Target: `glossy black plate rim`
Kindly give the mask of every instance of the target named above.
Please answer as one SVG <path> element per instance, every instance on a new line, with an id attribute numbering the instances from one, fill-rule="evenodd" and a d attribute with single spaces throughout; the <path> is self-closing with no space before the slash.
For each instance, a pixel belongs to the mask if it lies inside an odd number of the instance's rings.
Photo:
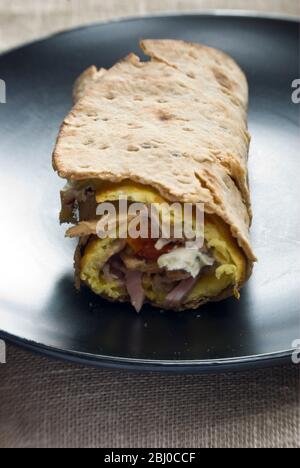
<path id="1" fill-rule="evenodd" d="M 112 368 L 121 370 L 153 372 L 184 373 L 208 373 L 232 371 L 240 371 L 252 368 L 266 367 L 287 364 L 292 362 L 293 349 L 267 354 L 215 360 L 152 360 L 117 357 L 102 355 L 94 355 L 82 352 L 63 351 L 56 348 L 49 347 L 37 342 L 33 342 L 0 331 L 0 338 L 7 342 L 35 353 L 48 356 L 50 358 L 67 361 L 76 364 L 86 365 L 91 367 L 104 368 Z"/>
<path id="2" fill-rule="evenodd" d="M 300 25 L 300 18 L 290 14 L 273 13 L 269 13 L 256 10 L 224 9 L 206 9 L 204 10 L 183 10 L 179 12 L 170 11 L 154 13 L 147 15 L 132 15 L 123 17 L 123 16 L 101 21 L 87 23 L 87 24 L 49 34 L 39 39 L 28 41 L 14 47 L 8 49 L 0 53 L 0 57 L 4 56 L 34 44 L 40 44 L 49 40 L 50 39 L 78 31 L 111 24 L 123 23 L 140 20 L 151 20 L 161 18 L 178 18 L 188 16 L 203 17 L 218 16 L 239 18 L 251 18 L 266 19 L 297 23 Z"/>
<path id="3" fill-rule="evenodd" d="M 148 372 L 189 373 L 209 373 L 230 371 L 232 372 L 292 363 L 292 357 L 294 349 L 283 350 L 272 353 L 241 357 L 209 360 L 156 360 L 140 359 L 84 353 L 67 350 L 61 350 L 57 348 L 46 346 L 41 343 L 30 341 L 24 338 L 11 335 L 0 330 L 0 339 L 32 352 L 52 358 L 78 364 L 99 368 L 106 368 L 124 370 Z M 219 9 L 215 10 L 170 12 L 147 15 L 123 17 L 101 22 L 96 22 L 51 34 L 39 40 L 30 41 L 0 53 L 1 57 L 34 44 L 41 44 L 52 38 L 103 25 L 129 22 L 140 20 L 150 20 L 170 17 L 177 18 L 190 16 L 201 17 L 219 16 L 223 17 L 268 19 L 300 24 L 300 19 L 292 15 L 282 15 L 278 13 L 266 13 L 257 11 L 233 10 L 226 10 Z"/>

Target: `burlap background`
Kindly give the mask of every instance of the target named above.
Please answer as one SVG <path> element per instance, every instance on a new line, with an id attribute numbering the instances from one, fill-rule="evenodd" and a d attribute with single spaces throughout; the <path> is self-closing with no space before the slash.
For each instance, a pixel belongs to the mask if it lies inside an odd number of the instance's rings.
<path id="1" fill-rule="evenodd" d="M 200 376 L 141 374 L 91 369 L 51 360 L 8 346 L 8 363 L 0 366 L 0 447 L 231 447 L 300 447 L 300 381 L 299 367 L 287 366 L 241 373 Z M 164 10 L 184 10 L 206 8 L 245 8 L 299 15 L 299 0 L 87 0 L 83 1 L 75 0 L 0 0 L 0 51 L 24 42 L 66 28 L 85 23 L 122 16 Z"/>
<path id="2" fill-rule="evenodd" d="M 247 10 L 256 10 L 264 12 L 299 15 L 300 11 L 299 0 L 25 0 L 0 0 L 0 50 L 14 46 L 24 41 L 28 41 L 61 30 L 83 24 L 129 15 L 141 15 L 151 12 L 189 10 L 212 9 L 217 8 L 221 9 L 226 8 Z"/>
<path id="3" fill-rule="evenodd" d="M 125 372 L 91 369 L 54 361 L 9 347 L 7 364 L 0 367 L 0 447 L 131 447 L 194 447 L 300 447 L 299 368 L 290 366 L 244 372 L 238 374 L 200 375 L 180 375 L 136 374 Z"/>

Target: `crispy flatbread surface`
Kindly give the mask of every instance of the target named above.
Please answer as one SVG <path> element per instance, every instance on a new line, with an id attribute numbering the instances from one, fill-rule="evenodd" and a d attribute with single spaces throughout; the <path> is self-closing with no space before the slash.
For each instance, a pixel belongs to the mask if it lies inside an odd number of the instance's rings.
<path id="1" fill-rule="evenodd" d="M 250 137 L 247 128 L 248 88 L 246 78 L 236 63 L 224 53 L 208 47 L 181 41 L 163 40 L 146 40 L 141 43 L 143 51 L 152 58 L 144 63 L 133 53 L 104 73 L 92 68 L 79 83 L 75 95 L 76 104 L 62 125 L 53 157 L 54 167 L 62 178 L 80 180 L 93 178 L 114 182 L 128 179 L 155 187 L 168 201 L 204 202 L 206 212 L 216 214 L 228 224 L 233 234 L 249 259 L 249 266 L 255 258 L 249 240 L 249 230 L 251 215 L 247 171 L 247 161 Z"/>

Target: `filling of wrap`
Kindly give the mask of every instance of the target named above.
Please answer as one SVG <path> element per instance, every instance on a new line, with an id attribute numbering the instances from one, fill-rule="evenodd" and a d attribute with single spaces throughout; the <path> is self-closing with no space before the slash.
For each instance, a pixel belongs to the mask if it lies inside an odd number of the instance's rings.
<path id="1" fill-rule="evenodd" d="M 239 289 L 245 280 L 246 274 L 246 258 L 235 238 L 231 235 L 229 227 L 215 215 L 206 214 L 204 225 L 204 240 L 201 244 L 182 238 L 139 238 L 114 239 L 109 237 L 101 239 L 96 236 L 96 205 L 107 201 L 116 202 L 125 197 L 130 202 L 139 202 L 146 205 L 167 203 L 164 199 L 154 188 L 128 181 L 117 183 L 101 183 L 97 181 L 70 182 L 62 193 L 62 209 L 61 218 L 63 222 L 73 222 L 77 220 L 78 224 L 69 230 L 67 235 L 71 237 L 80 237 L 85 239 L 76 262 L 77 273 L 81 281 L 90 287 L 96 294 L 103 295 L 111 300 L 130 301 L 135 308 L 139 312 L 146 301 L 162 308 L 178 310 L 196 307 L 210 299 L 219 298 L 233 293 L 239 298 Z"/>

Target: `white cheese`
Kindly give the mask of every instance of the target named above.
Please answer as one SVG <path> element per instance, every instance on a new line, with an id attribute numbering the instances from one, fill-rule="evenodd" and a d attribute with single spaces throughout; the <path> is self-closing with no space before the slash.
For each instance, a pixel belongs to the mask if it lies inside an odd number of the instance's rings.
<path id="1" fill-rule="evenodd" d="M 158 262 L 158 266 L 161 268 L 165 268 L 170 271 L 179 270 L 183 270 L 191 274 L 193 278 L 197 277 L 203 267 L 208 266 L 212 266 L 214 263 L 214 258 L 213 258 L 207 254 L 202 252 L 198 249 L 194 248 L 181 247 L 159 257 Z"/>
<path id="2" fill-rule="evenodd" d="M 162 249 L 167 245 L 172 242 L 172 239 L 166 239 L 160 238 L 162 239 L 158 239 L 155 245 L 155 249 L 157 250 L 161 250 Z"/>

